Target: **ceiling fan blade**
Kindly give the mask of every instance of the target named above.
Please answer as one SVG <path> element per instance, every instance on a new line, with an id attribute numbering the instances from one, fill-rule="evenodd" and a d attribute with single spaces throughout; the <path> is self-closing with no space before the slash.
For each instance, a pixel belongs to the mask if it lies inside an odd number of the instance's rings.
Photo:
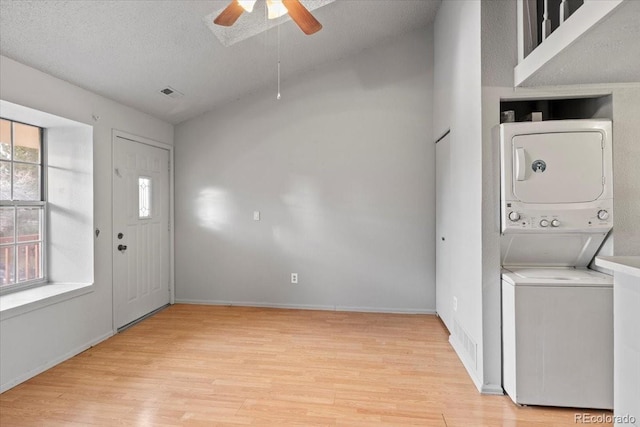
<path id="1" fill-rule="evenodd" d="M 240 16 L 244 11 L 244 10 L 239 4 L 236 0 L 232 0 L 230 4 L 214 19 L 214 23 L 218 25 L 225 26 L 229 26 L 233 25 Z"/>
<path id="2" fill-rule="evenodd" d="M 305 34 L 310 35 L 322 29 L 322 24 L 301 4 L 299 0 L 282 0 L 282 2 L 287 9 L 289 14 L 292 19 L 300 28 Z"/>

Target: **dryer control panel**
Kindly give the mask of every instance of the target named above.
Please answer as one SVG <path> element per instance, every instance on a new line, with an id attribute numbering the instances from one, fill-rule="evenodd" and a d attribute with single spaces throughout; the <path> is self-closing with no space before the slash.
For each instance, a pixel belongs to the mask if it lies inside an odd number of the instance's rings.
<path id="1" fill-rule="evenodd" d="M 501 227 L 502 233 L 517 232 L 554 233 L 581 232 L 607 232 L 612 228 L 613 220 L 613 214 L 612 203 L 602 203 L 597 206 L 592 206 L 585 208 L 576 208 L 572 209 L 565 206 L 547 207 L 539 209 L 532 209 L 528 204 L 517 202 L 505 202 L 505 206 L 502 210 Z"/>

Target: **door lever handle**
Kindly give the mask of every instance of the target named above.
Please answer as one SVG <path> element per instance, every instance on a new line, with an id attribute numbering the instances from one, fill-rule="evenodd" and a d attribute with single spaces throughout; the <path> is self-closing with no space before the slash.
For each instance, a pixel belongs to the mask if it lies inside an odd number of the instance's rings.
<path id="1" fill-rule="evenodd" d="M 516 148 L 516 163 L 515 167 L 516 171 L 516 181 L 524 181 L 526 177 L 526 168 L 525 164 L 526 160 L 525 149 L 523 148 Z"/>
<path id="2" fill-rule="evenodd" d="M 117 248 L 119 251 L 123 252 L 127 250 L 127 246 L 125 245 L 119 244 Z"/>

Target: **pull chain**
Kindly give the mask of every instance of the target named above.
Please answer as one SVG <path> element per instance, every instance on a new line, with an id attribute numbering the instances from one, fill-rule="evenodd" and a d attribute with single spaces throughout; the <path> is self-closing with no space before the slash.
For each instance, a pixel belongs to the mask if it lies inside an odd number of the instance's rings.
<path id="1" fill-rule="evenodd" d="M 280 86 L 281 81 L 280 72 L 281 65 L 280 62 L 280 25 L 278 25 L 277 28 L 277 86 L 278 84 L 277 90 L 277 94 L 276 99 L 279 100 L 281 99 Z"/>
<path id="2" fill-rule="evenodd" d="M 279 100 L 281 99 L 280 86 L 280 61 L 278 61 L 278 78 L 278 90 L 277 94 L 276 99 Z"/>

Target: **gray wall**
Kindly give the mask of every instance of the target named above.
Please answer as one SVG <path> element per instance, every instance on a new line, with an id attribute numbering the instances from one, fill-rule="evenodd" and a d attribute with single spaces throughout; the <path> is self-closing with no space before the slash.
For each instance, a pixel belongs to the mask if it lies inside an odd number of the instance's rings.
<path id="1" fill-rule="evenodd" d="M 275 87 L 249 96 L 176 127 L 176 300 L 184 302 L 409 312 L 433 312 L 435 308 L 434 259 L 434 150 L 432 138 L 432 77 L 433 61 L 431 29 L 423 29 L 318 68 L 282 85 L 282 100 L 275 101 Z M 299 273 L 299 285 L 290 284 L 291 272 Z M 261 212 L 261 221 L 253 221 L 253 211 Z"/>
<path id="2" fill-rule="evenodd" d="M 494 95 L 505 88 L 513 92 L 513 70 L 517 62 L 517 23 L 516 2 L 483 1 L 481 6 L 482 40 L 482 211 L 482 332 L 483 339 L 480 349 L 483 366 L 482 391 L 489 393 L 501 393 L 502 375 L 501 289 L 500 275 L 499 206 L 500 201 L 499 186 L 499 156 L 492 138 L 491 129 L 499 123 L 499 115 L 500 99 Z"/>
<path id="3" fill-rule="evenodd" d="M 614 207 L 615 215 L 613 232 L 614 246 L 613 255 L 640 255 L 640 122 L 638 118 L 640 114 L 640 83 L 633 85 L 617 85 L 612 88 L 613 98 L 613 119 Z"/>
<path id="4" fill-rule="evenodd" d="M 448 267 L 437 284 L 438 302 L 437 310 L 451 333 L 450 341 L 479 389 L 482 385 L 482 288 L 481 284 L 482 264 L 482 229 L 481 217 L 482 195 L 481 83 L 481 3 L 476 1 L 444 1 L 441 5 L 434 24 L 435 44 L 435 64 L 434 139 L 450 128 L 450 185 L 448 191 L 452 198 L 448 211 L 440 210 L 449 219 L 450 229 L 438 231 L 438 236 L 446 236 L 447 250 L 441 255 L 452 258 L 445 263 Z M 457 298 L 457 310 L 454 310 L 453 298 Z"/>
<path id="5" fill-rule="evenodd" d="M 173 140 L 173 126 L 150 116 L 97 95 L 7 58 L 0 55 L 0 92 L 3 100 L 93 126 L 93 226 L 101 230 L 100 236 L 96 239 L 91 235 L 94 260 L 92 272 L 95 282 L 91 293 L 37 308 L 24 314 L 0 320 L 0 391 L 19 383 L 82 351 L 113 334 L 112 309 L 112 243 L 111 217 L 112 209 L 111 186 L 111 148 L 112 130 L 117 129 L 171 144 Z M 95 122 L 91 115 L 99 116 L 99 120 Z"/>

